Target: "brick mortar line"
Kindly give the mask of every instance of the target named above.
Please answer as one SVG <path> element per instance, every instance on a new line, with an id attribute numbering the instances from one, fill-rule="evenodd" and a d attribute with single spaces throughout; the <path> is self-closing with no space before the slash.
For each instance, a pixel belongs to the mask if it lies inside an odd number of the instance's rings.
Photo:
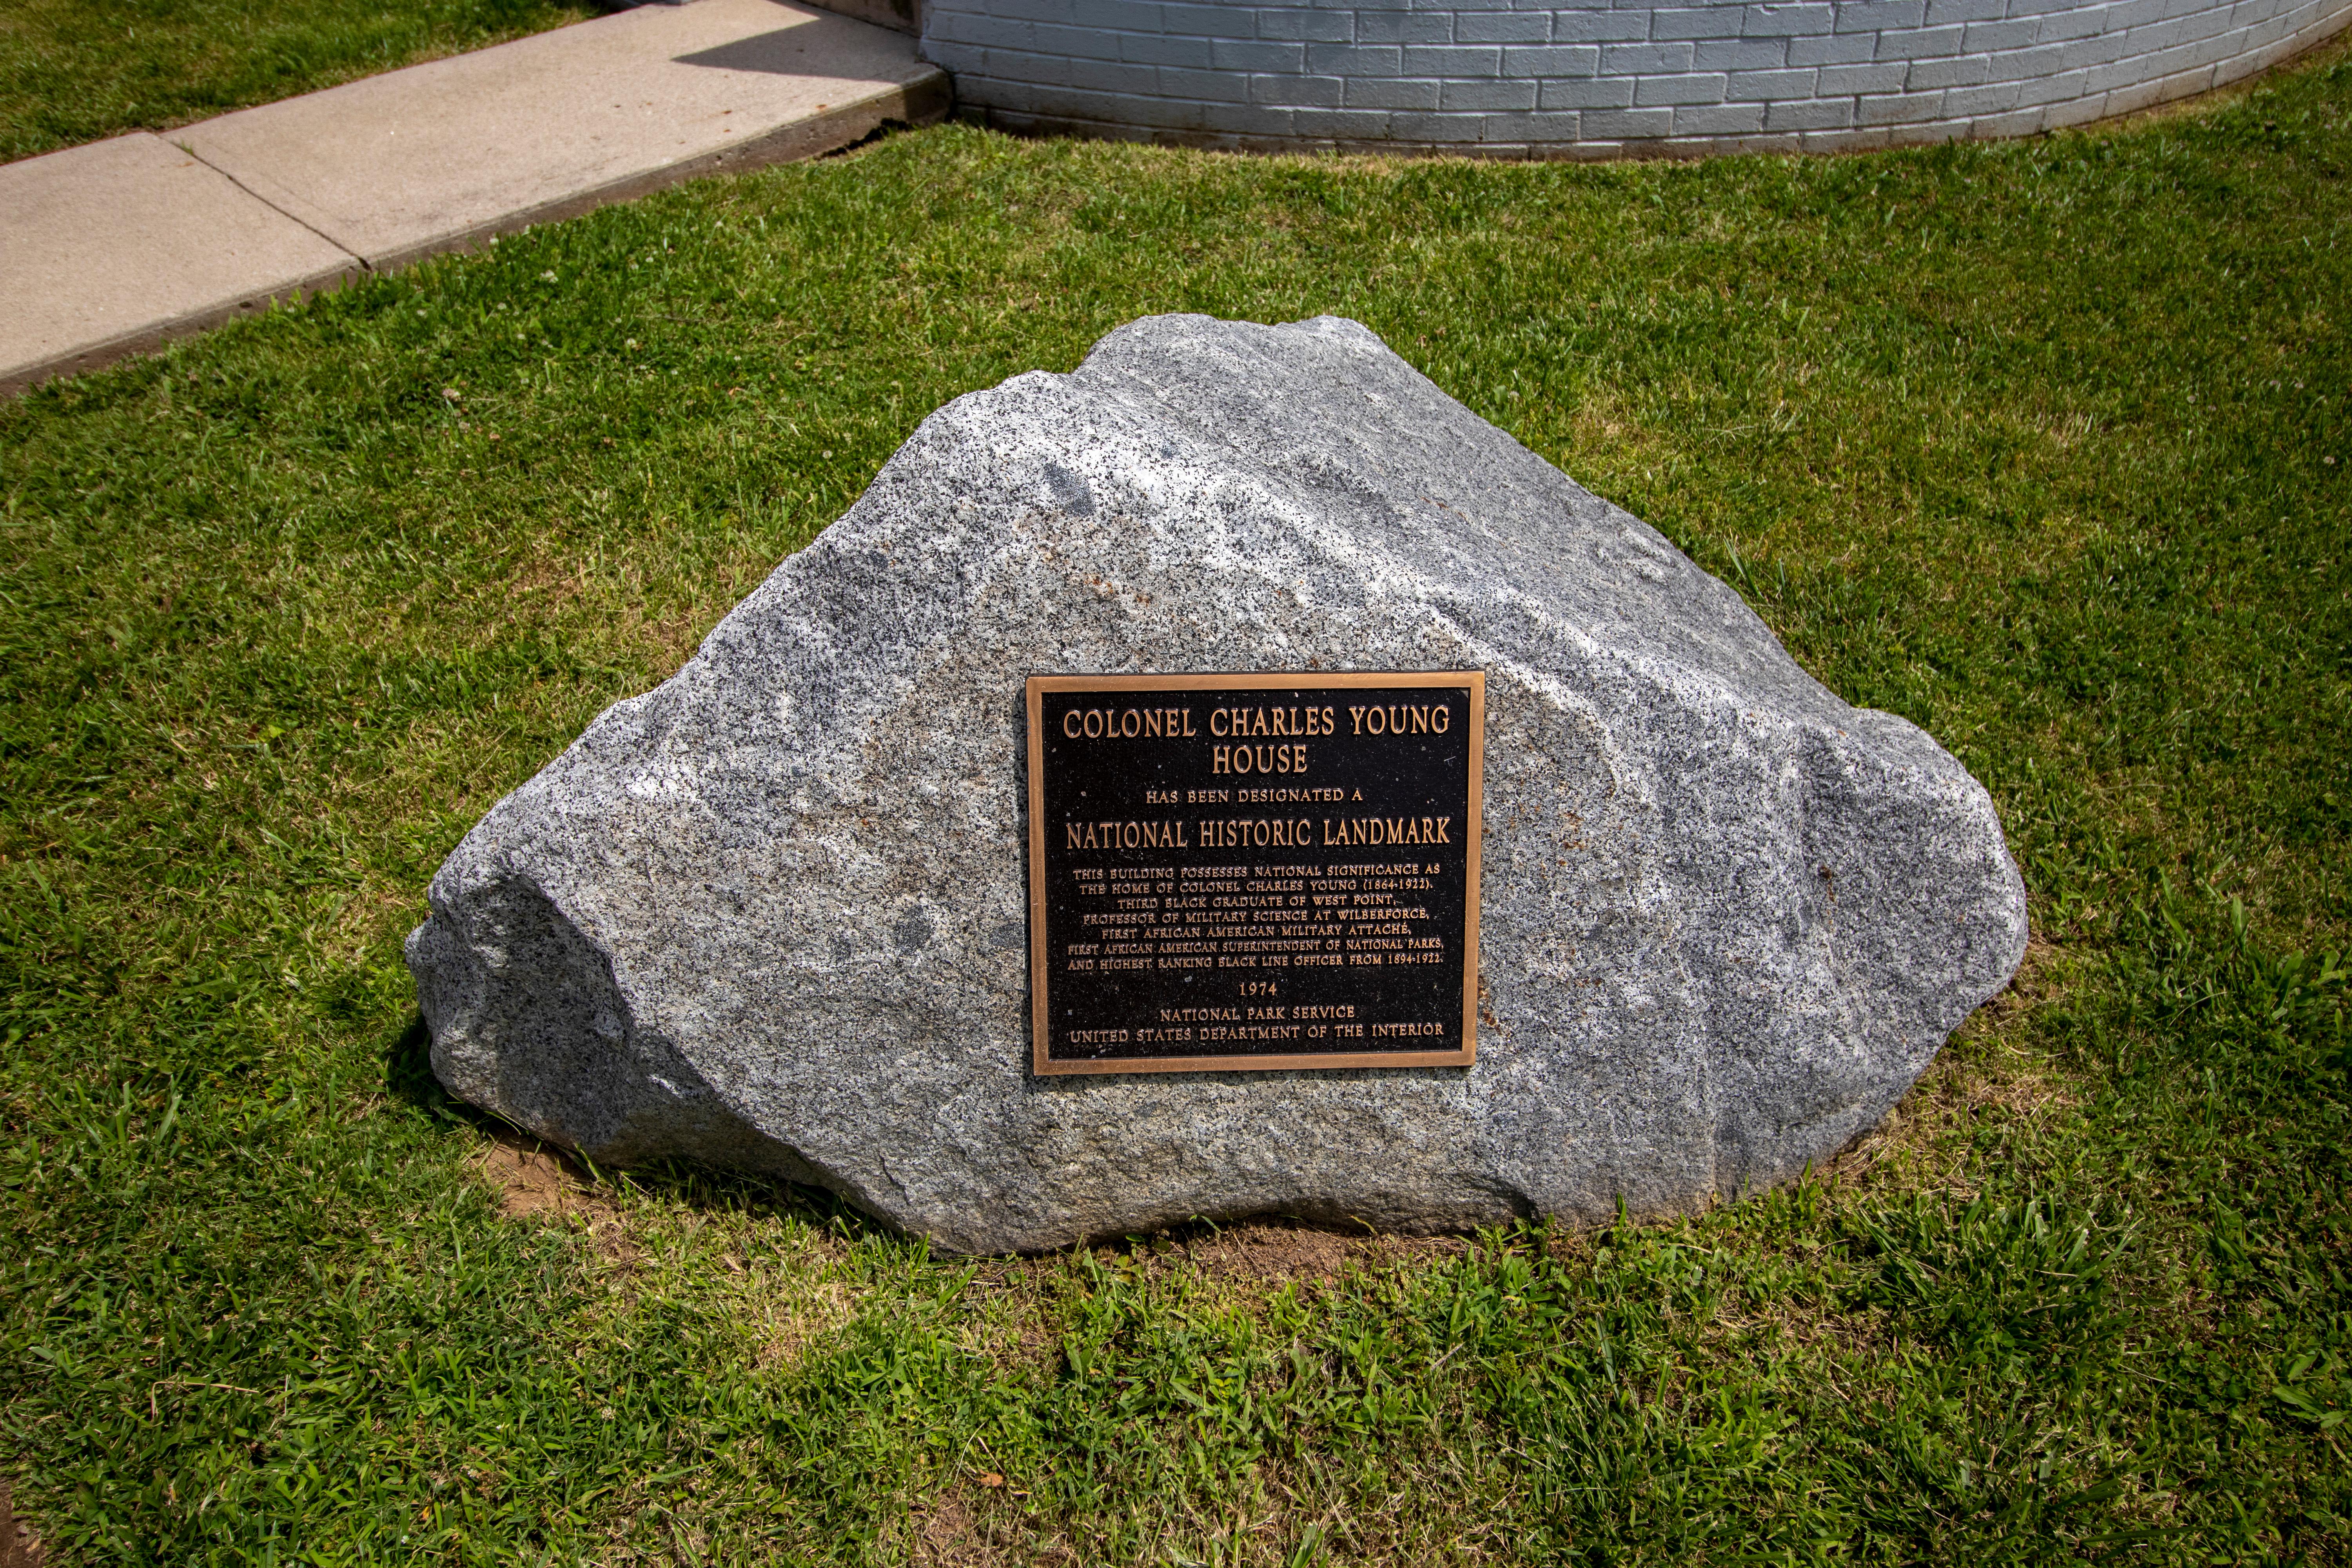
<path id="1" fill-rule="evenodd" d="M 1365 12 L 1322 24 L 1348 37 L 1300 37 L 1320 14 L 1298 5 L 1235 5 L 1211 18 L 1198 6 L 1171 20 L 1164 10 L 1013 3 L 1013 16 L 929 6 L 926 53 L 960 71 L 964 110 L 993 119 L 1218 144 L 1423 148 L 1467 153 L 1551 146 L 1568 153 L 1586 142 L 1587 117 L 1690 120 L 1691 132 L 1654 136 L 1678 154 L 1744 148 L 1780 135 L 1910 140 L 2017 135 L 2094 121 L 2231 84 L 2276 67 L 2352 24 L 2352 0 L 2285 0 L 2252 19 L 2233 20 L 2237 5 L 2210 5 L 2167 14 L 2123 0 L 2009 16 L 2009 5 L 1950 7 L 1976 15 L 1936 16 L 1934 3 L 1869 8 L 1895 25 L 1837 30 L 1864 9 L 1850 3 L 1772 8 L 1788 30 L 1758 31 L 1756 5 L 1498 13 L 1486 10 Z M 1843 121 L 1798 131 L 1696 128 L 1713 113 L 1772 111 Z M 1512 72 L 1508 64 L 1539 50 L 1593 52 L 1593 68 L 1552 76 Z M 1619 83 L 1632 102 L 1543 105 L 1552 83 Z M 1655 38 L 1660 12 L 1721 11 L 1707 37 Z M 1539 24 L 1548 37 L 1460 38 L 1456 26 L 1494 27 L 1515 17 Z M 2037 34 L 2003 47 L 1969 46 L 1972 29 L 2032 26 Z M 1875 69 L 1895 79 L 1822 93 L 1819 78 Z M 1665 79 L 1723 79 L 1723 97 L 1683 97 Z M 1642 37 L 1560 37 L 1560 26 L 1611 24 Z M 1702 47 L 1758 45 L 1753 62 L 1695 58 Z M 1866 52 L 1864 59 L 1790 59 L 1801 39 L 1822 53 Z M 1811 73 L 1813 86 L 1782 96 L 1748 92 L 1774 75 L 1795 88 Z M 1207 19 L 1233 30 L 1214 34 L 1168 30 Z M 1492 118 L 1515 121 L 1490 142 L 1478 132 Z M 1237 88 L 1211 97 L 1199 89 L 1222 77 Z M 1382 37 L 1362 37 L 1365 16 L 1378 16 Z M 1643 51 L 1656 56 L 1650 68 L 1623 68 Z M 1499 100 L 1537 89 L 1536 104 Z M 1080 31 L 1103 38 L 1099 47 L 1081 47 Z M 1213 63 L 1248 50 L 1250 65 Z M 1621 146 L 1622 132 L 1608 131 L 1596 140 Z M 1157 33 L 1136 26 L 1147 17 L 1162 20 Z M 1349 101 L 1359 82 L 1371 102 Z M 1417 16 L 1430 30 L 1409 39 Z"/>

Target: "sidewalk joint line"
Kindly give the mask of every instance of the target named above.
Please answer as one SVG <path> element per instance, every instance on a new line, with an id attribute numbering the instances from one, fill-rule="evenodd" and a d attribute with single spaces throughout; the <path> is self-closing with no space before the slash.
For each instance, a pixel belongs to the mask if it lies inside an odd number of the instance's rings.
<path id="1" fill-rule="evenodd" d="M 341 253 L 348 257 L 363 270 L 372 274 L 375 270 L 367 258 L 352 250 L 339 240 L 270 200 L 241 181 L 230 171 L 212 163 L 195 149 L 182 142 L 172 141 L 170 144 L 198 163 L 220 174 L 231 184 L 257 202 L 317 237 Z"/>

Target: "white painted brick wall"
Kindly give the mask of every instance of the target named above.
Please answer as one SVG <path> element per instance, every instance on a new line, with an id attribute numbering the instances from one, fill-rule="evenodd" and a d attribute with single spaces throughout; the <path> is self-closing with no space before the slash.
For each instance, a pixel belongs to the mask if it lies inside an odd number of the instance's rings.
<path id="1" fill-rule="evenodd" d="M 1748 150 L 1831 150 L 2031 132 L 2141 109 L 2263 70 L 2352 22 L 2352 0 L 1726 0 L 1711 4 L 1536 4 L 1527 0 L 1389 0 L 1383 4 L 1203 0 L 930 0 L 922 13 L 923 53 L 952 72 L 963 112 L 1014 130 L 1058 130 L 1235 147 L 1432 148 L 1506 155 L 1601 156 Z"/>

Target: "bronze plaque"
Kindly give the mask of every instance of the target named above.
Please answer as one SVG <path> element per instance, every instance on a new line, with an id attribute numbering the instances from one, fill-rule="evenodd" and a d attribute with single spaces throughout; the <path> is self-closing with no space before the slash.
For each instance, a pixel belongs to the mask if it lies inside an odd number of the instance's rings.
<path id="1" fill-rule="evenodd" d="M 1470 1065 L 1475 1059 L 1484 674 L 1472 672 L 1030 677 L 1027 685 L 1034 1069 L 1040 1074 Z"/>

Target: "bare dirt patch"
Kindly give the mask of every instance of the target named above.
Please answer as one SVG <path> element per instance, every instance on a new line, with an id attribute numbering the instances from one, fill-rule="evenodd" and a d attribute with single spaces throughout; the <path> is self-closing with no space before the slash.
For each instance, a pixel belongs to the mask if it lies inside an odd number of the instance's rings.
<path id="1" fill-rule="evenodd" d="M 0 1481 L 0 1568 L 41 1568 L 45 1556 L 40 1542 L 29 1526 L 14 1514 L 10 1485 Z"/>
<path id="2" fill-rule="evenodd" d="M 541 1216 L 582 1230 L 609 1264 L 626 1269 L 638 1255 L 619 1207 L 582 1165 L 562 1152 L 524 1133 L 499 1132 L 478 1163 L 482 1175 L 498 1194 L 501 1215 L 511 1220 Z"/>
<path id="3" fill-rule="evenodd" d="M 921 1568 L 989 1568 L 1015 1559 L 993 1539 L 997 1532 L 986 1527 L 962 1500 L 950 1494 L 932 1500 L 918 1518 L 911 1561 Z"/>
<path id="4" fill-rule="evenodd" d="M 1322 1283 L 1356 1269 L 1372 1270 L 1402 1264 L 1420 1264 L 1460 1256 L 1469 1244 L 1463 1237 L 1351 1233 L 1303 1224 L 1272 1220 L 1251 1222 L 1188 1238 L 1182 1249 L 1185 1257 L 1210 1277 L 1244 1282 L 1283 1283 Z"/>

